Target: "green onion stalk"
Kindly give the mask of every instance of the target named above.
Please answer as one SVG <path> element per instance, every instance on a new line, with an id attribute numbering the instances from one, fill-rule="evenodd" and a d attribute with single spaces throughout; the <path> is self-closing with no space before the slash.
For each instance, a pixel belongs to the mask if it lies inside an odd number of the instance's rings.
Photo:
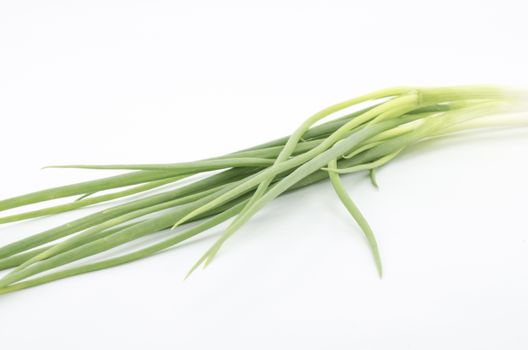
<path id="1" fill-rule="evenodd" d="M 507 116 L 522 109 L 522 95 L 515 91 L 493 86 L 460 86 L 456 87 L 399 87 L 382 90 L 347 100 L 324 109 L 304 121 L 291 135 L 250 148 L 225 155 L 197 161 L 165 164 L 69 165 L 54 166 L 54 168 L 74 168 L 124 171 L 120 175 L 47 189 L 11 198 L 0 200 L 0 224 L 10 223 L 58 214 L 101 203 L 110 203 L 105 209 L 15 241 L 0 247 L 0 269 L 7 271 L 0 280 L 0 295 L 65 278 L 120 265 L 155 255 L 223 223 L 228 222 L 220 236 L 190 269 L 189 274 L 198 267 L 210 264 L 223 245 L 262 208 L 280 195 L 328 179 L 339 198 L 364 235 L 380 278 L 383 272 L 380 251 L 373 230 L 346 190 L 341 179 L 342 174 L 367 172 L 373 185 L 377 187 L 376 170 L 391 161 L 416 143 L 484 127 L 475 121 L 494 116 L 495 121 L 485 127 L 500 125 Z M 140 243 L 139 248 L 110 257 L 101 253 L 164 230 L 170 230 L 169 235 L 152 243 Z M 5 214 L 9 210 L 61 198 L 73 198 L 69 202 L 14 214 Z M 93 257 L 89 263 L 82 259 Z"/>

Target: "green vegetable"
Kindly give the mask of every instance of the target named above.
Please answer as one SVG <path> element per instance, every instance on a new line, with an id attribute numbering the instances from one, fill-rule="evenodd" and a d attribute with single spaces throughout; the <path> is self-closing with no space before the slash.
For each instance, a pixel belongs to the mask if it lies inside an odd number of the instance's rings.
<path id="1" fill-rule="evenodd" d="M 375 172 L 417 142 L 475 128 L 474 119 L 492 115 L 502 116 L 519 108 L 521 101 L 517 93 L 493 86 L 464 86 L 432 88 L 399 87 L 379 91 L 345 101 L 322 110 L 306 120 L 290 136 L 226 155 L 192 162 L 164 164 L 80 165 L 54 166 L 60 168 L 133 170 L 116 176 L 48 189 L 0 201 L 0 212 L 40 202 L 75 196 L 71 202 L 0 217 L 0 224 L 56 214 L 108 201 L 111 207 L 0 247 L 0 269 L 12 269 L 0 279 L 0 295 L 64 278 L 111 267 L 144 258 L 165 250 L 228 220 L 233 219 L 218 239 L 191 269 L 189 274 L 202 264 L 207 267 L 223 245 L 233 235 L 263 207 L 278 196 L 328 178 L 336 193 L 364 234 L 380 276 L 382 267 L 378 245 L 372 229 L 345 189 L 339 174 L 368 172 L 373 186 L 378 187 Z M 169 237 L 116 257 L 106 258 L 99 254 L 151 234 L 180 226 Z M 364 103 L 372 105 L 321 124 L 315 124 L 339 112 Z M 92 255 L 97 261 L 88 263 L 79 261 Z M 111 204 L 115 199 L 126 202 Z"/>

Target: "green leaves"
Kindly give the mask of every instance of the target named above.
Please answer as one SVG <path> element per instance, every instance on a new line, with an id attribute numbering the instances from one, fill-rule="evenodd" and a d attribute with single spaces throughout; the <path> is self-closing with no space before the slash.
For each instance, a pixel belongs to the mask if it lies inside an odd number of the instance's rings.
<path id="1" fill-rule="evenodd" d="M 194 265 L 189 274 L 200 266 L 210 264 L 227 241 L 268 203 L 283 194 L 329 178 L 336 194 L 364 234 L 372 253 L 378 274 L 382 276 L 382 266 L 377 242 L 371 228 L 343 186 L 340 174 L 368 171 L 371 182 L 377 188 L 376 169 L 387 164 L 415 143 L 473 127 L 469 121 L 492 114 L 504 114 L 516 106 L 518 96 L 503 89 L 485 86 L 431 88 L 400 87 L 383 90 L 348 100 L 326 108 L 310 117 L 289 136 L 233 153 L 193 162 L 162 164 L 70 165 L 55 167 L 108 170 L 133 170 L 116 176 L 48 189 L 0 201 L 0 212 L 55 199 L 73 197 L 72 201 L 35 210 L 0 216 L 0 224 L 56 214 L 106 202 L 108 207 L 91 214 L 0 247 L 0 269 L 13 269 L 0 280 L 0 295 L 60 279 L 115 266 L 144 258 L 160 252 L 233 218 L 217 240 Z M 184 225 L 181 229 L 171 231 L 168 237 L 157 242 L 146 244 L 134 251 L 110 258 L 99 254 L 160 231 Z M 373 105 L 317 125 L 321 120 L 367 101 Z M 86 257 L 93 257 L 94 262 L 85 262 Z M 120 198 L 125 200 L 117 204 L 111 202 Z"/>

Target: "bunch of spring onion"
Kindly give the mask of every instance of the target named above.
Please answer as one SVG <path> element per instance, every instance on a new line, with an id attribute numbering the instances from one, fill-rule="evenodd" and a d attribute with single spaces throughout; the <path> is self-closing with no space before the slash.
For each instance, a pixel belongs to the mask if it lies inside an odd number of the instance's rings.
<path id="1" fill-rule="evenodd" d="M 127 170 L 123 174 L 85 182 L 48 189 L 0 201 L 0 212 L 60 198 L 73 197 L 73 201 L 34 210 L 0 216 L 0 224 L 52 215 L 139 194 L 102 210 L 0 247 L 0 270 L 8 270 L 0 280 L 0 295 L 64 278 L 119 265 L 154 255 L 229 220 L 229 224 L 216 241 L 195 264 L 191 270 L 211 262 L 225 242 L 263 207 L 281 194 L 329 179 L 338 196 L 364 234 L 381 277 L 382 267 L 376 239 L 369 225 L 345 190 L 340 178 L 343 173 L 369 172 L 372 183 L 376 186 L 375 170 L 392 160 L 408 147 L 418 142 L 478 127 L 477 118 L 504 115 L 518 108 L 520 100 L 516 93 L 500 88 L 488 86 L 465 86 L 432 88 L 400 87 L 378 91 L 342 102 L 322 110 L 304 121 L 290 136 L 226 155 L 193 162 L 165 164 L 111 165 L 69 165 L 60 167 L 73 168 Z M 127 243 L 167 229 L 173 229 L 170 236 L 117 256 L 108 257 L 100 254 Z M 327 121 L 322 120 L 352 107 L 357 106 L 355 111 Z M 96 259 L 86 263 L 83 259 L 92 257 Z"/>

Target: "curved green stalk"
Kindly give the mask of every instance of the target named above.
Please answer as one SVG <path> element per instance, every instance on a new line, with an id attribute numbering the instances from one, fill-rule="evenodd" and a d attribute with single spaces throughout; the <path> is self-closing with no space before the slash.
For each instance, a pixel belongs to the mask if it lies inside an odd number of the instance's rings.
<path id="1" fill-rule="evenodd" d="M 245 157 L 241 158 L 227 158 L 206 160 L 195 162 L 182 163 L 164 164 L 127 164 L 105 165 L 67 165 L 49 166 L 45 168 L 65 168 L 88 169 L 111 170 L 155 170 L 159 171 L 164 170 L 176 171 L 178 170 L 187 174 L 194 174 L 200 172 L 218 170 L 228 168 L 251 167 L 264 167 L 273 164 L 273 160 L 265 158 L 252 158 Z"/>
<path id="2" fill-rule="evenodd" d="M 170 178 L 181 175 L 175 172 L 165 171 L 138 171 L 130 173 L 123 174 L 85 182 L 52 188 L 2 200 L 0 200 L 0 211 L 14 208 L 45 201 L 78 195 L 134 185 L 147 182 Z"/>
<path id="3" fill-rule="evenodd" d="M 335 170 L 337 170 L 337 163 L 335 159 L 328 163 L 330 180 L 338 197 L 362 230 L 367 240 L 376 265 L 377 271 L 381 279 L 383 273 L 382 264 L 378 246 L 375 236 L 370 226 L 358 208 L 347 193 L 339 176 Z"/>
<path id="4" fill-rule="evenodd" d="M 12 268 L 16 268 L 23 264 L 30 259 L 53 247 L 54 246 L 45 246 L 8 257 L 6 258 L 0 259 L 0 271 Z M 111 228 L 104 231 L 98 234 L 97 239 L 114 233 L 120 230 L 130 226 L 132 224 L 126 224 L 116 228 Z"/>
<path id="5" fill-rule="evenodd" d="M 372 185 L 377 189 L 379 189 L 379 185 L 377 179 L 376 172 L 376 168 L 371 168 L 369 171 L 369 177 Z"/>
<path id="6" fill-rule="evenodd" d="M 89 198 L 86 198 L 86 196 L 94 193 L 89 193 L 83 196 L 84 198 L 80 198 L 73 202 L 36 210 L 8 216 L 0 217 L 0 224 L 14 222 L 39 217 L 61 213 L 108 201 L 148 191 L 177 181 L 187 177 L 184 175 L 156 181 L 141 185 L 125 190 Z"/>

